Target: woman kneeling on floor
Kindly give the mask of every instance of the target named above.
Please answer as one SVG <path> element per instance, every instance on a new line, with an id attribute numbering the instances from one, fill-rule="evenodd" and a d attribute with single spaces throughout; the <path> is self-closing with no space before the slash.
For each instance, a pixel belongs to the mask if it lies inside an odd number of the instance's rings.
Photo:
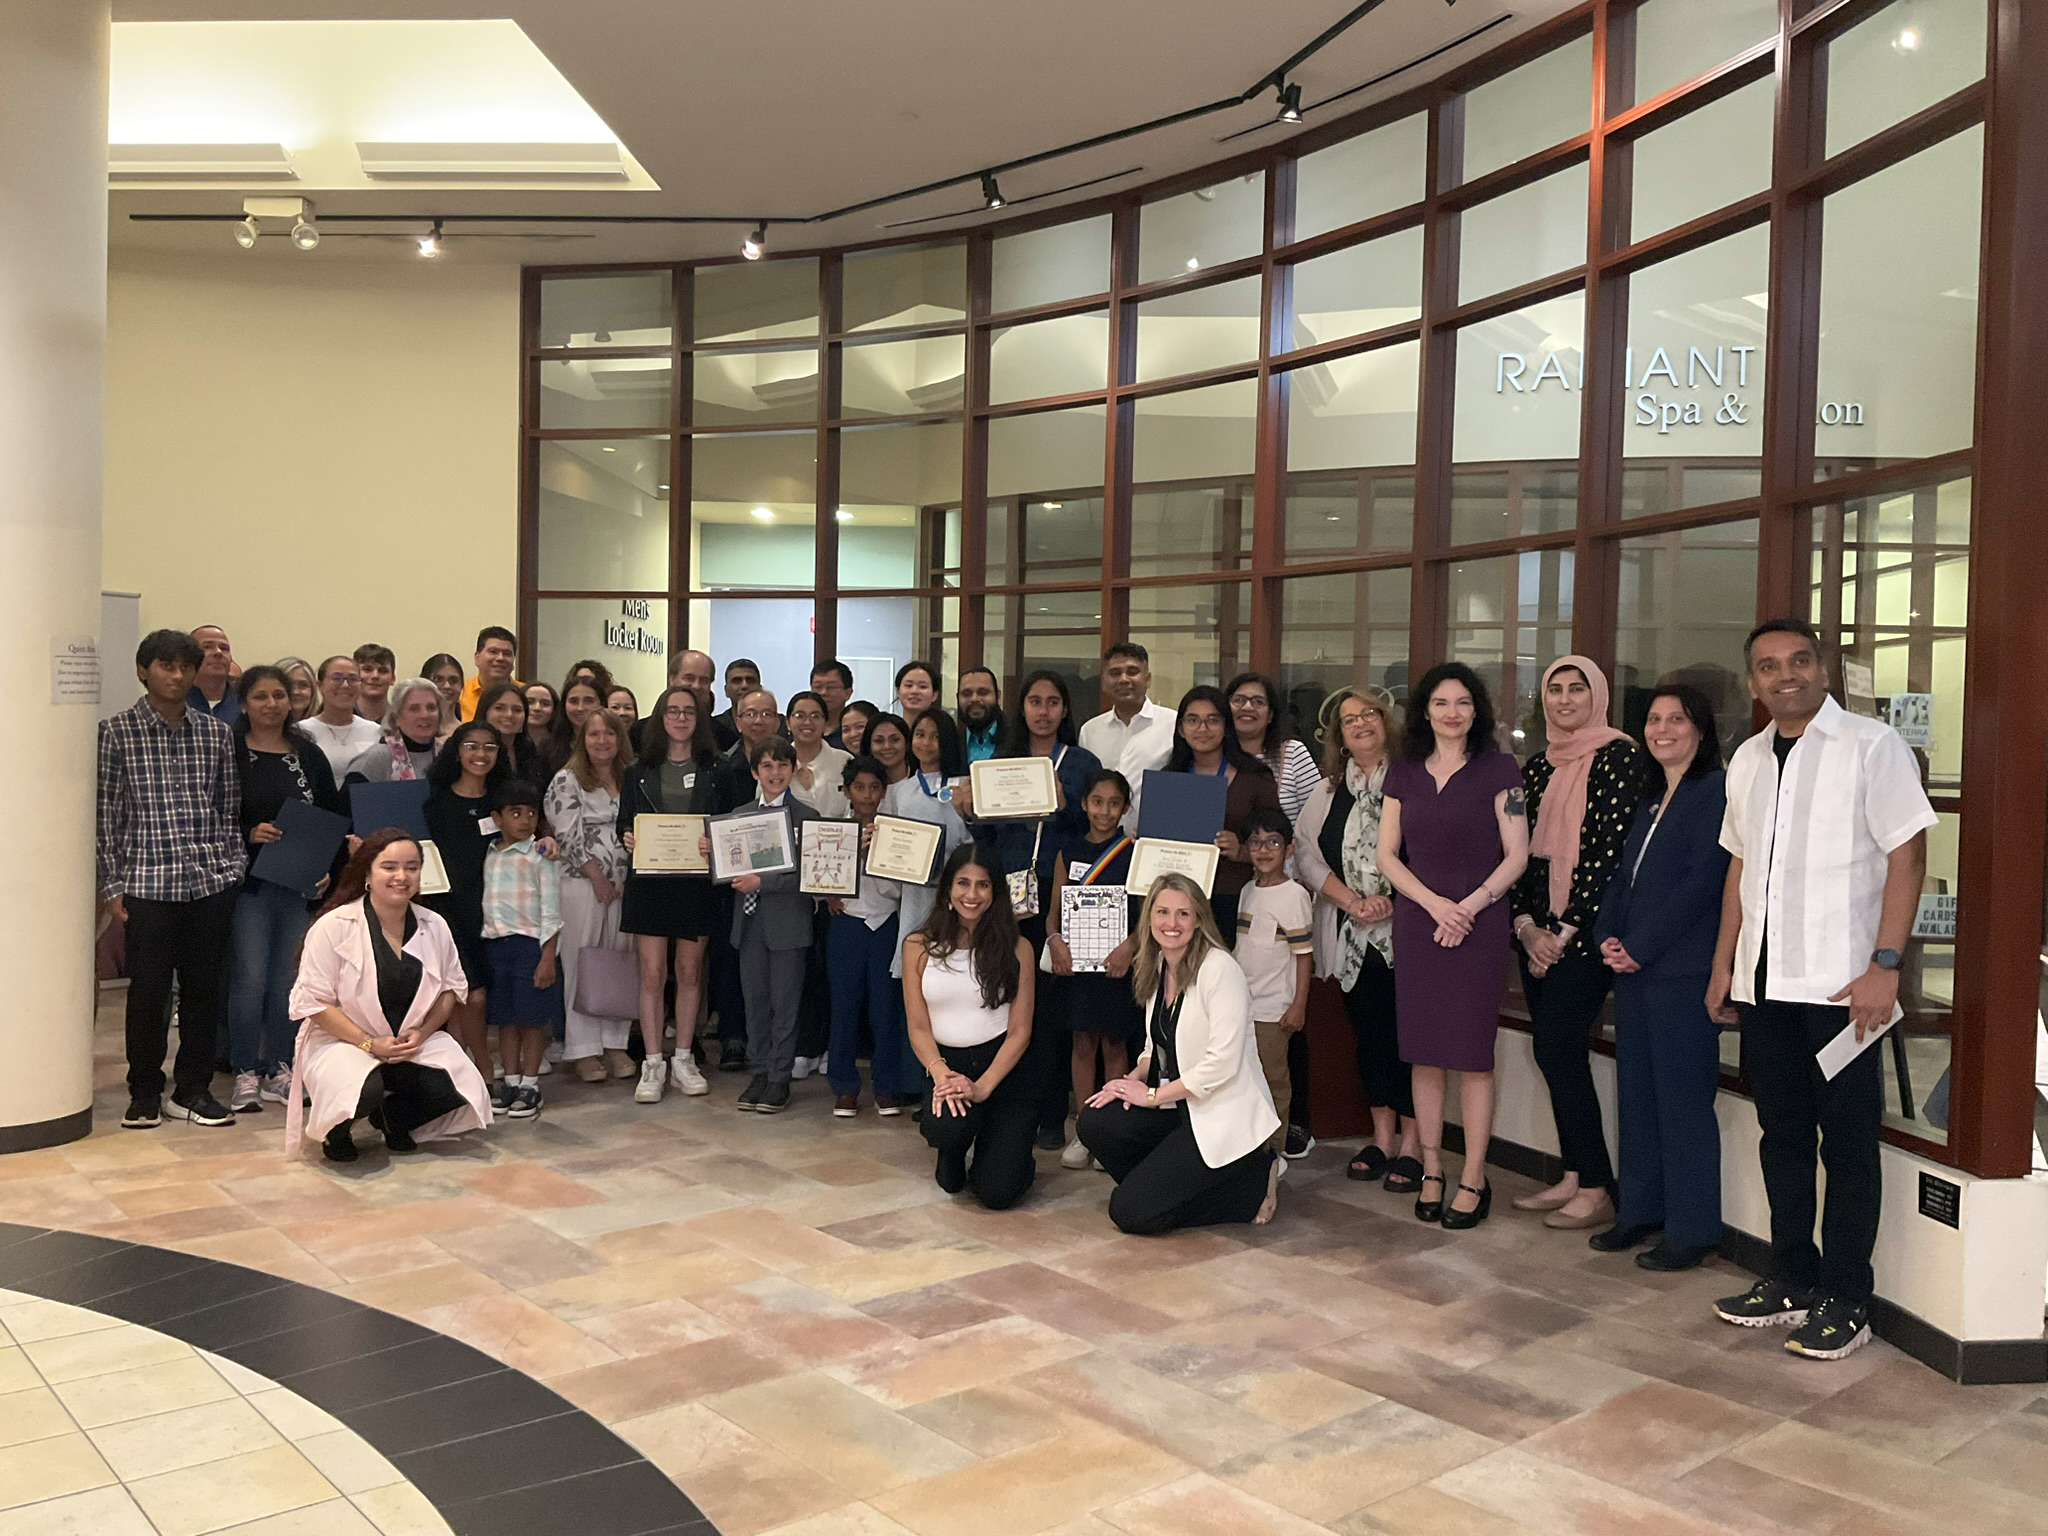
<path id="1" fill-rule="evenodd" d="M 448 926 L 440 916 L 413 903 L 420 885 L 420 844 L 396 829 L 384 829 L 362 842 L 305 938 L 289 1014 L 300 1022 L 285 1144 L 296 1155 L 307 1138 L 320 1138 L 328 1161 L 351 1162 L 359 1156 L 350 1135 L 353 1120 L 367 1116 L 394 1152 L 412 1151 L 418 1140 L 444 1139 L 492 1123 L 488 1086 L 468 1056 L 443 1027 L 467 992 L 465 972 Z"/>
<path id="2" fill-rule="evenodd" d="M 1078 1126 L 1080 1139 L 1118 1183 L 1108 1206 L 1112 1221 L 1125 1233 L 1150 1234 L 1187 1226 L 1270 1221 L 1276 1207 L 1280 1164 L 1269 1143 L 1280 1123 L 1256 1050 L 1248 982 L 1222 940 L 1209 903 L 1197 885 L 1183 874 L 1164 874 L 1155 882 L 1144 904 L 1132 974 L 1135 993 L 1149 1020 L 1146 1047 L 1129 1075 L 1112 1080 L 1090 1100 Z"/>
<path id="3" fill-rule="evenodd" d="M 937 1150 L 936 1182 L 950 1194 L 969 1189 L 988 1209 L 1005 1209 L 1020 1201 L 1033 1183 L 1037 1097 L 1027 1090 L 1020 1067 L 1030 1043 L 1035 979 L 1030 945 L 1022 938 L 1010 902 L 1007 881 L 986 849 L 972 842 L 957 848 L 945 863 L 933 909 L 921 928 L 904 940 L 903 985 L 909 1044 L 931 1079 L 920 1122 L 924 1139 Z"/>

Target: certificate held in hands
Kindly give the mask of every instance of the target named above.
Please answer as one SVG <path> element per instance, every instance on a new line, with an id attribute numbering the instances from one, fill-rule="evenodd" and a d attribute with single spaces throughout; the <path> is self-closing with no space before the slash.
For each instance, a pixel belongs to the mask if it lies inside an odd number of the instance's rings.
<path id="1" fill-rule="evenodd" d="M 701 843 L 706 834 L 706 818 L 700 815 L 642 813 L 634 817 L 632 867 L 635 873 L 710 873 L 710 864 L 702 852 Z"/>
<path id="2" fill-rule="evenodd" d="M 975 819 L 1042 818 L 1055 814 L 1058 808 L 1058 786 L 1052 758 L 1029 756 L 983 760 L 971 764 L 969 773 Z"/>
<path id="3" fill-rule="evenodd" d="M 423 810 L 430 791 L 428 782 L 422 779 L 381 783 L 362 782 L 351 785 L 348 791 L 352 830 L 356 836 L 366 837 L 386 827 L 395 827 L 417 840 L 430 836 Z"/>
<path id="4" fill-rule="evenodd" d="M 1225 828 L 1228 783 L 1224 776 L 1149 770 L 1142 777 L 1137 838 L 1195 844 L 1212 842 Z"/>
<path id="5" fill-rule="evenodd" d="M 864 873 L 910 885 L 928 885 L 937 878 L 943 846 L 943 828 L 935 823 L 888 816 L 876 816 Z"/>
<path id="6" fill-rule="evenodd" d="M 322 879 L 328 875 L 348 830 L 348 819 L 298 799 L 284 801 L 274 820 L 282 836 L 278 841 L 260 846 L 249 871 L 252 877 L 280 885 L 312 900 Z"/>
<path id="7" fill-rule="evenodd" d="M 1134 846 L 1125 888 L 1132 897 L 1144 898 L 1160 876 L 1169 873 L 1183 874 L 1193 880 L 1206 896 L 1211 895 L 1221 853 L 1215 843 L 1182 842 L 1141 836 Z"/>

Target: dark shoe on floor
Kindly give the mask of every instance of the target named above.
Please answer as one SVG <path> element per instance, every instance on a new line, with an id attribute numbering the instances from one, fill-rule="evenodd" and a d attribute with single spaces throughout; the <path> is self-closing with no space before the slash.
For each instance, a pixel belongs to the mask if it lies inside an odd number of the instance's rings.
<path id="1" fill-rule="evenodd" d="M 201 1087 L 182 1097 L 174 1093 L 164 1106 L 164 1115 L 168 1118 L 185 1120 L 196 1125 L 216 1127 L 236 1124 L 234 1113 L 214 1099 L 209 1090 Z"/>
<path id="2" fill-rule="evenodd" d="M 957 1194 L 965 1187 L 967 1174 L 966 1157 L 964 1153 L 939 1153 L 935 1169 L 935 1180 L 947 1194 Z"/>
<path id="3" fill-rule="evenodd" d="M 1489 1216 L 1491 1201 L 1491 1188 L 1489 1179 L 1481 1188 L 1476 1189 L 1461 1182 L 1458 1188 L 1462 1191 L 1478 1195 L 1478 1201 L 1474 1209 L 1461 1211 L 1451 1204 L 1445 1204 L 1440 1224 L 1447 1230 L 1469 1230 L 1476 1227 Z"/>
<path id="4" fill-rule="evenodd" d="M 731 1072 L 745 1071 L 748 1065 L 745 1047 L 740 1041 L 730 1041 L 723 1044 L 719 1065 L 720 1071 Z"/>
<path id="5" fill-rule="evenodd" d="M 536 1117 L 541 1110 L 541 1094 L 537 1087 L 521 1085 L 510 1093 L 506 1111 L 508 1118 L 525 1119 Z"/>
<path id="6" fill-rule="evenodd" d="M 758 1112 L 766 1114 L 780 1113 L 788 1107 L 791 1099 L 791 1085 L 788 1080 L 768 1083 L 755 1107 Z"/>
<path id="7" fill-rule="evenodd" d="M 393 1131 L 388 1126 L 383 1128 L 383 1136 L 388 1151 L 395 1153 L 410 1153 L 417 1150 L 417 1143 L 408 1131 Z"/>
<path id="8" fill-rule="evenodd" d="M 323 1156 L 327 1161 L 335 1163 L 351 1163 L 357 1161 L 360 1154 L 352 1139 L 350 1126 L 346 1122 L 328 1133 L 323 1142 Z"/>
<path id="9" fill-rule="evenodd" d="M 495 1111 L 504 1112 L 509 1110 L 514 1092 L 503 1077 L 492 1079 L 489 1090 L 489 1101 Z"/>
<path id="10" fill-rule="evenodd" d="M 1819 1299 L 1811 1309 L 1804 1324 L 1786 1341 L 1786 1351 L 1812 1359 L 1831 1360 L 1843 1358 L 1869 1341 L 1868 1305 L 1831 1296 Z"/>
<path id="11" fill-rule="evenodd" d="M 1042 1128 L 1035 1137 L 1034 1146 L 1041 1151 L 1061 1151 L 1068 1144 L 1063 1125 L 1058 1127 Z"/>
<path id="12" fill-rule="evenodd" d="M 849 1094 L 836 1096 L 832 1111 L 833 1117 L 844 1118 L 854 1118 L 858 1111 L 858 1096 Z"/>
<path id="13" fill-rule="evenodd" d="M 1711 1248 L 1682 1246 L 1668 1242 L 1660 1242 L 1654 1247 L 1635 1256 L 1634 1263 L 1645 1271 L 1664 1272 L 1678 1272 L 1696 1267 L 1715 1250 Z"/>
<path id="14" fill-rule="evenodd" d="M 900 1096 L 878 1094 L 874 1096 L 875 1107 L 878 1115 L 885 1118 L 901 1116 L 912 1103 L 910 1099 Z"/>
<path id="15" fill-rule="evenodd" d="M 1608 1253 L 1621 1252 L 1638 1247 L 1662 1233 L 1661 1225 L 1644 1223 L 1623 1225 L 1617 1224 L 1588 1238 L 1589 1247 L 1596 1251 Z"/>
<path id="16" fill-rule="evenodd" d="M 741 1112 L 752 1112 L 760 1109 L 762 1099 L 767 1091 L 768 1083 L 765 1074 L 755 1074 L 748 1085 L 739 1095 L 735 1107 Z"/>
<path id="17" fill-rule="evenodd" d="M 1301 1127 L 1288 1125 L 1283 1154 L 1288 1160 L 1297 1160 L 1307 1155 L 1316 1145 L 1314 1137 Z"/>
<path id="18" fill-rule="evenodd" d="M 1346 1173 L 1347 1179 L 1365 1182 L 1379 1181 L 1386 1172 L 1390 1160 L 1385 1152 L 1376 1145 L 1368 1142 L 1347 1164 Z"/>
<path id="19" fill-rule="evenodd" d="M 160 1125 L 162 1116 L 160 1099 L 155 1097 L 134 1097 L 130 1102 L 121 1122 L 122 1128 L 143 1129 L 153 1129 Z"/>
<path id="20" fill-rule="evenodd" d="M 1770 1279 L 1760 1279 L 1743 1295 L 1718 1300 L 1713 1304 L 1716 1314 L 1729 1323 L 1743 1327 L 1799 1326 L 1807 1321 L 1812 1300 L 1809 1293 Z"/>
<path id="21" fill-rule="evenodd" d="M 1412 1157 L 1395 1157 L 1387 1163 L 1382 1188 L 1388 1192 L 1404 1195 L 1419 1193 L 1423 1170 L 1419 1159 Z"/>
<path id="22" fill-rule="evenodd" d="M 1417 1219 L 1429 1223 L 1439 1223 L 1444 1214 L 1444 1202 L 1442 1195 L 1446 1178 L 1441 1174 L 1432 1175 L 1424 1174 L 1420 1181 L 1420 1191 L 1414 1209 Z M 1434 1200 L 1426 1198 L 1431 1184 L 1438 1188 L 1438 1197 Z"/>

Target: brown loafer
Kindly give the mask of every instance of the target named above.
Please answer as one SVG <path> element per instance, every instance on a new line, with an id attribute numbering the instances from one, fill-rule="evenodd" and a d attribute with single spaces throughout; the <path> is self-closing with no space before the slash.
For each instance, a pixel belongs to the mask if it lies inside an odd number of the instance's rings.
<path id="1" fill-rule="evenodd" d="M 1562 1208 L 1556 1209 L 1546 1216 L 1543 1224 L 1548 1228 L 1556 1230 L 1587 1230 L 1611 1226 L 1615 1220 L 1615 1208 L 1610 1197 L 1603 1192 L 1596 1206 L 1585 1215 L 1569 1215 Z"/>

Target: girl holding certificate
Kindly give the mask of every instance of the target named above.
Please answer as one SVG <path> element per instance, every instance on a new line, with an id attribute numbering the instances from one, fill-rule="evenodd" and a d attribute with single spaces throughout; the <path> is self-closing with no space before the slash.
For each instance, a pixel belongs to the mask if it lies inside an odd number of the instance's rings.
<path id="1" fill-rule="evenodd" d="M 912 755 L 904 773 L 885 793 L 881 815 L 936 824 L 942 829 L 944 851 L 950 854 L 969 839 L 965 823 L 950 802 L 950 793 L 942 798 L 947 780 L 965 773 L 964 749 L 956 727 L 947 713 L 935 707 L 926 709 L 908 731 L 908 741 Z M 933 911 L 935 892 L 931 885 L 904 885 L 899 918 L 904 935 L 913 934 Z M 892 733 L 901 733 L 904 723 L 895 716 L 883 716 L 869 727 L 870 748 L 888 766 Z"/>
<path id="2" fill-rule="evenodd" d="M 1181 700 L 1175 726 L 1175 739 L 1164 771 L 1223 776 L 1227 781 L 1224 828 L 1214 839 L 1222 853 L 1209 902 L 1227 946 L 1235 941 L 1238 895 L 1251 878 L 1253 870 L 1241 842 L 1245 820 L 1256 807 L 1280 808 L 1279 792 L 1274 776 L 1265 763 L 1244 750 L 1231 726 L 1227 699 L 1220 690 L 1205 685 L 1192 688 Z"/>
<path id="3" fill-rule="evenodd" d="M 937 1153 L 935 1181 L 950 1194 L 969 1189 L 987 1209 L 1005 1209 L 1021 1200 L 1034 1179 L 1033 1141 L 1036 1110 L 1017 1073 L 1029 1044 L 1035 979 L 1030 949 L 1016 928 L 1005 880 L 974 844 L 955 849 L 939 879 L 944 898 L 905 943 L 903 990 L 911 1048 L 932 1079 L 921 1119 L 922 1134 Z"/>

